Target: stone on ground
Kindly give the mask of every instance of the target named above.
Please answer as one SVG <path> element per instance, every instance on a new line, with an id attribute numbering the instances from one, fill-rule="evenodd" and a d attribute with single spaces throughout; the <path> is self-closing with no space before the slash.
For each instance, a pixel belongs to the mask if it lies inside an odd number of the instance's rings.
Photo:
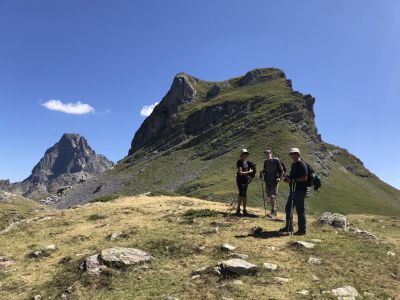
<path id="1" fill-rule="evenodd" d="M 309 296 L 309 291 L 304 289 L 296 293 L 298 294 L 307 296 L 308 294 Z"/>
<path id="2" fill-rule="evenodd" d="M 154 258 L 151 255 L 144 251 L 135 248 L 113 247 L 115 248 L 110 248 L 102 250 L 99 257 L 102 262 L 106 265 L 116 267 L 118 268 L 130 265 L 135 265 L 143 263 L 148 262 Z"/>
<path id="3" fill-rule="evenodd" d="M 0 256 L 0 266 L 3 267 L 8 267 L 10 265 L 14 264 L 15 262 L 12 258 L 5 256 Z"/>
<path id="4" fill-rule="evenodd" d="M 341 297 L 348 297 L 345 299 L 354 299 L 359 296 L 359 294 L 357 290 L 354 287 L 350 286 L 344 286 L 331 290 L 331 291 L 334 296 Z"/>
<path id="5" fill-rule="evenodd" d="M 282 284 L 287 283 L 291 281 L 292 280 L 288 278 L 278 277 L 273 277 L 274 281 L 280 284 Z"/>
<path id="6" fill-rule="evenodd" d="M 311 249 L 315 247 L 315 244 L 309 242 L 301 241 L 296 241 L 295 240 L 294 245 L 300 248 L 307 249 Z"/>
<path id="7" fill-rule="evenodd" d="M 351 232 L 356 236 L 362 239 L 371 240 L 378 240 L 378 237 L 372 233 L 366 230 L 362 230 L 357 228 L 352 227 L 348 229 Z"/>
<path id="8" fill-rule="evenodd" d="M 82 263 L 81 268 L 83 270 L 87 272 L 91 275 L 96 275 L 96 276 L 100 275 L 103 270 L 107 269 L 108 268 L 104 265 L 102 263 L 99 259 L 99 254 L 95 254 L 86 258 L 84 262 Z"/>
<path id="9" fill-rule="evenodd" d="M 232 251 L 236 249 L 236 247 L 229 244 L 225 244 L 227 243 L 221 245 L 221 249 L 224 251 Z"/>
<path id="10" fill-rule="evenodd" d="M 322 216 L 318 219 L 318 223 L 323 224 L 331 225 L 331 226 L 345 229 L 347 226 L 348 225 L 347 218 L 343 215 L 335 213 L 326 212 L 321 215 Z"/>
<path id="11" fill-rule="evenodd" d="M 243 285 L 244 284 L 242 280 L 234 280 L 233 283 L 235 285 Z"/>
<path id="12" fill-rule="evenodd" d="M 388 250 L 387 255 L 393 257 L 395 256 L 395 252 L 391 251 L 389 251 Z"/>
<path id="13" fill-rule="evenodd" d="M 314 275 L 312 275 L 312 280 L 315 281 L 319 281 L 320 279 L 318 276 Z"/>
<path id="14" fill-rule="evenodd" d="M 322 260 L 316 257 L 310 256 L 308 260 L 308 264 L 313 265 L 320 265 L 322 262 Z"/>
<path id="15" fill-rule="evenodd" d="M 278 266 L 276 264 L 268 263 L 264 263 L 263 265 L 265 269 L 267 269 L 269 271 L 273 271 L 277 270 Z"/>
<path id="16" fill-rule="evenodd" d="M 241 259 L 228 259 L 230 260 L 223 261 L 219 263 L 219 267 L 221 274 L 228 273 L 232 273 L 237 275 L 241 275 L 254 274 L 257 270 L 258 269 L 257 265 L 253 264 Z"/>

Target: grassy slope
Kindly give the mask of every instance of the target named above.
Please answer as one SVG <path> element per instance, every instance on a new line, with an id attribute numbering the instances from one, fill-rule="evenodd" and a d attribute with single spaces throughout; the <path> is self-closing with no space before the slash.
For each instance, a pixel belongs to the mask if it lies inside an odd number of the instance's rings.
<path id="1" fill-rule="evenodd" d="M 267 297 L 277 299 L 300 298 L 297 292 L 303 289 L 309 290 L 313 298 L 321 298 L 321 292 L 347 284 L 354 286 L 360 292 L 368 291 L 376 294 L 379 299 L 400 296 L 399 283 L 400 247 L 398 234 L 400 225 L 400 219 L 395 217 L 378 217 L 359 215 L 349 216 L 353 225 L 372 231 L 386 242 L 381 244 L 358 239 L 345 232 L 336 232 L 330 227 L 319 227 L 310 219 L 309 234 L 305 240 L 316 238 L 323 240 L 314 249 L 306 251 L 295 250 L 290 243 L 297 237 L 261 238 L 247 237 L 249 228 L 260 226 L 269 231 L 277 229 L 283 224 L 260 218 L 243 218 L 225 217 L 221 213 L 227 209 L 223 204 L 182 197 L 133 197 L 114 200 L 106 203 L 95 203 L 84 207 L 62 211 L 36 212 L 37 222 L 21 226 L 11 232 L 0 236 L 0 255 L 7 255 L 15 259 L 16 263 L 0 270 L 0 299 L 25 299 L 39 293 L 46 299 L 55 299 L 69 286 L 76 282 L 72 299 L 160 299 L 168 295 L 184 299 L 219 299 L 223 296 L 244 299 L 258 299 Z M 100 250 L 112 246 L 138 247 L 151 253 L 156 259 L 146 268 L 132 268 L 122 272 L 109 272 L 95 279 L 79 271 L 78 267 L 84 257 L 96 253 Z M 243 285 L 235 285 L 232 278 L 223 280 L 212 274 L 203 275 L 198 279 L 191 279 L 191 272 L 202 266 L 213 266 L 228 256 L 218 249 L 222 243 L 229 243 L 238 247 L 236 252 L 249 254 L 249 261 L 261 266 L 265 262 L 277 263 L 280 269 L 272 273 L 261 269 L 258 276 L 242 276 Z M 49 257 L 38 260 L 26 257 L 29 252 L 51 243 L 56 244 L 59 249 Z M 184 216 L 188 210 L 196 210 L 209 209 L 215 212 L 206 217 L 194 212 L 195 222 Z M 107 235 L 115 231 L 129 232 L 128 238 L 112 241 L 106 240 Z M 282 285 L 274 284 L 273 276 L 289 277 L 293 282 Z M 307 260 L 310 255 L 321 258 L 323 262 L 320 266 L 307 265 Z M 209 228 L 219 225 L 220 234 L 207 233 Z M 398 253 L 394 258 L 386 255 L 388 250 Z M 318 282 L 312 282 L 312 274 L 322 279 Z M 266 249 L 269 245 L 277 248 L 276 252 Z M 51 216 L 52 220 L 39 221 L 46 216 Z M 262 214 L 262 210 L 252 209 L 255 213 Z M 201 246 L 205 246 L 204 252 L 197 249 Z"/>
<path id="2" fill-rule="evenodd" d="M 259 97 L 267 97 L 265 101 L 250 114 L 244 117 L 234 118 L 211 128 L 196 141 L 195 146 L 188 147 L 183 143 L 165 152 L 150 156 L 147 161 L 126 159 L 117 165 L 113 173 L 134 175 L 131 184 L 121 193 L 127 195 L 137 194 L 153 191 L 173 191 L 183 195 L 189 195 L 211 200 L 230 202 L 236 197 L 235 170 L 238 148 L 248 148 L 252 154 L 251 159 L 261 166 L 263 162 L 263 151 L 270 147 L 289 169 L 290 161 L 287 155 L 287 149 L 294 146 L 302 149 L 304 159 L 313 165 L 314 158 L 309 139 L 304 133 L 298 134 L 292 133 L 292 125 L 282 118 L 270 118 L 280 106 L 291 101 L 297 101 L 285 79 L 281 78 L 270 82 L 247 86 L 238 87 L 239 77 L 218 84 L 224 87 L 220 95 L 210 100 L 205 98 L 207 91 L 214 82 L 199 81 L 196 85 L 198 100 L 185 106 L 179 117 L 182 123 L 192 113 L 205 107 L 223 103 L 227 101 L 242 102 Z M 375 177 L 363 178 L 344 171 L 343 167 L 353 156 L 342 156 L 336 161 L 331 161 L 331 175 L 324 179 L 323 189 L 311 198 L 308 205 L 311 212 L 317 213 L 328 210 L 351 213 L 367 213 L 387 215 L 400 215 L 400 192 L 384 183 Z M 257 180 L 249 187 L 250 205 L 262 207 L 261 182 Z M 216 154 L 220 151 L 227 152 L 212 159 L 205 159 L 204 153 Z M 287 193 L 287 188 L 284 184 L 281 188 L 281 208 Z M 271 74 L 277 71 L 272 69 L 263 71 Z M 327 144 L 328 149 L 334 147 Z"/>

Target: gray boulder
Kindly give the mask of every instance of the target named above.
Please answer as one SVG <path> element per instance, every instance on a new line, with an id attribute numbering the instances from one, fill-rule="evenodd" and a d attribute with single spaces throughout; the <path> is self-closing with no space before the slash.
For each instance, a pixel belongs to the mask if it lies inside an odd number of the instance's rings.
<path id="1" fill-rule="evenodd" d="M 347 219 L 344 215 L 338 214 L 336 213 L 324 212 L 318 220 L 318 223 L 330 225 L 334 227 L 346 229 L 348 224 Z"/>
<path id="2" fill-rule="evenodd" d="M 100 275 L 103 270 L 107 269 L 107 268 L 99 259 L 99 254 L 95 254 L 86 258 L 81 267 L 82 270 L 87 272 L 92 275 L 96 275 L 96 276 Z"/>
<path id="3" fill-rule="evenodd" d="M 359 297 L 359 294 L 357 290 L 353 287 L 348 285 L 349 286 L 345 286 L 341 287 L 331 290 L 331 292 L 334 296 L 341 297 L 346 297 L 345 299 L 349 300 L 354 299 L 357 297 Z"/>
<path id="4" fill-rule="evenodd" d="M 15 262 L 12 258 L 5 256 L 0 256 L 0 267 L 8 267 L 10 265 L 14 264 Z"/>
<path id="5" fill-rule="evenodd" d="M 294 244 L 295 247 L 305 249 L 311 249 L 315 247 L 315 244 L 309 242 L 303 241 L 295 241 Z"/>
<path id="6" fill-rule="evenodd" d="M 258 266 L 241 259 L 228 259 L 230 260 L 223 261 L 219 263 L 219 267 L 221 274 L 231 274 L 242 275 L 253 274 L 258 270 Z"/>
<path id="7" fill-rule="evenodd" d="M 113 247 L 115 248 L 110 248 L 102 250 L 99 257 L 100 259 L 105 265 L 114 267 L 119 268 L 131 265 L 136 265 L 148 262 L 154 258 L 151 255 L 144 251 L 135 248 Z"/>

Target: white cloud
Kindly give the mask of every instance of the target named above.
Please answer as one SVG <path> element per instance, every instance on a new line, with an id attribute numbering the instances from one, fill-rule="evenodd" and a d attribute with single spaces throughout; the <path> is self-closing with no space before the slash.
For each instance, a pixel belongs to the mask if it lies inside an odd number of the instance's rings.
<path id="1" fill-rule="evenodd" d="M 57 100 L 51 99 L 41 104 L 45 107 L 50 110 L 58 111 L 63 112 L 69 114 L 81 115 L 84 114 L 93 113 L 95 109 L 91 106 L 88 104 L 82 103 L 78 101 L 79 102 L 73 103 L 64 103 L 59 100 Z"/>
<path id="2" fill-rule="evenodd" d="M 146 117 L 150 115 L 156 106 L 157 106 L 159 102 L 156 102 L 150 105 L 147 105 L 143 106 L 140 112 L 141 115 Z"/>

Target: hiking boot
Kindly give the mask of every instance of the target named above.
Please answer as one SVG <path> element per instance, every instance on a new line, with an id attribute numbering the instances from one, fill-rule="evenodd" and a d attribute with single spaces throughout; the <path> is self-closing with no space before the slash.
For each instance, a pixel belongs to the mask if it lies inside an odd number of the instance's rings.
<path id="1" fill-rule="evenodd" d="M 299 230 L 295 232 L 294 235 L 299 236 L 301 236 L 306 235 L 306 231 L 304 230 Z"/>
<path id="2" fill-rule="evenodd" d="M 235 215 L 237 216 L 241 216 L 241 214 L 240 209 L 237 209 Z"/>
<path id="3" fill-rule="evenodd" d="M 249 216 L 249 212 L 248 214 L 247 210 L 243 210 L 243 216 Z"/>

